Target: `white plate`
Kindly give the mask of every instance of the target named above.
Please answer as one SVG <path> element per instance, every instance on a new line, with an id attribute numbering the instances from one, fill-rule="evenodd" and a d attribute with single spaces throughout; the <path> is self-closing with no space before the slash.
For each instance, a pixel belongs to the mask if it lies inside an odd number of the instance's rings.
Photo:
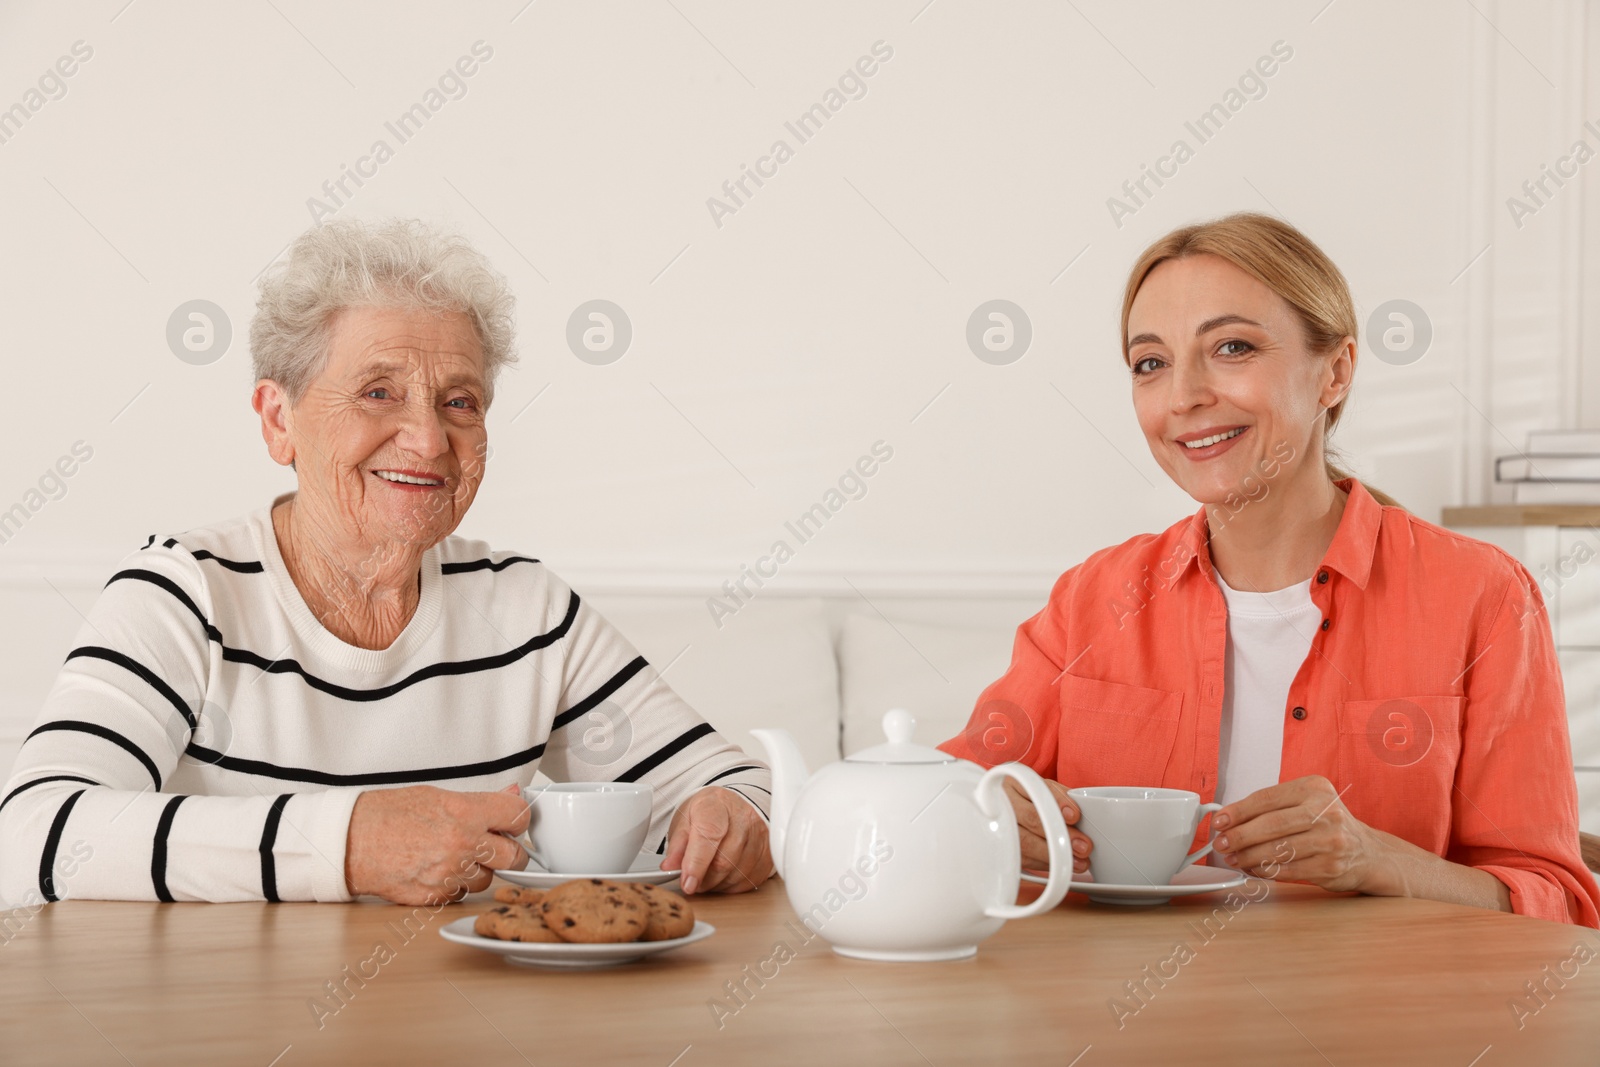
<path id="1" fill-rule="evenodd" d="M 654 853 L 641 853 L 635 859 L 627 873 L 555 873 L 545 870 L 530 856 L 526 870 L 497 869 L 492 873 L 515 885 L 544 889 L 552 888 L 564 882 L 584 878 L 604 878 L 620 882 L 666 885 L 677 880 L 682 872 L 678 869 L 663 871 L 658 868 L 664 856 Z"/>
<path id="2" fill-rule="evenodd" d="M 591 944 L 569 943 L 542 943 L 507 941 L 479 936 L 473 931 L 477 915 L 456 919 L 440 928 L 440 935 L 449 941 L 498 954 L 514 965 L 574 969 L 597 968 L 626 963 L 681 947 L 709 937 L 715 932 L 715 927 L 706 922 L 697 920 L 691 933 L 681 938 L 658 941 Z"/>
<path id="3" fill-rule="evenodd" d="M 1159 886 L 1137 885 L 1096 884 L 1088 875 L 1073 875 L 1071 892 L 1081 892 L 1097 903 L 1140 906 L 1165 903 L 1175 897 L 1222 891 L 1244 884 L 1248 877 L 1243 873 L 1208 866 L 1194 865 L 1179 872 L 1168 885 Z M 1025 881 L 1041 885 L 1047 884 L 1046 877 L 1023 872 L 1021 878 Z"/>

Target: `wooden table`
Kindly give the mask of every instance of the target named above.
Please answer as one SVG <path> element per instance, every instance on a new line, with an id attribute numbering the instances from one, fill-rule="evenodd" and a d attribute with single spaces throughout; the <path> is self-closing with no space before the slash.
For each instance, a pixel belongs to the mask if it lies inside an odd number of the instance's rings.
<path id="1" fill-rule="evenodd" d="M 406 941 L 400 925 L 411 910 L 384 904 L 154 904 L 70 901 L 42 909 L 0 948 L 0 1063 L 75 1065 L 541 1064 L 939 1064 L 1024 1061 L 1053 1064 L 1438 1064 L 1464 1067 L 1600 1063 L 1600 935 L 1596 931 L 1434 902 L 1328 894 L 1312 887 L 1254 881 L 1229 913 L 1221 893 L 1142 910 L 1092 904 L 1076 894 L 1047 916 L 1007 924 L 972 960 L 937 964 L 885 964 L 837 958 L 819 938 L 800 945 L 780 882 L 755 894 L 696 899 L 699 915 L 719 928 L 712 938 L 659 958 L 602 971 L 558 972 L 513 967 L 494 956 L 443 941 L 437 927 L 482 908 L 485 896 L 420 917 L 427 923 Z M 780 938 L 798 953 L 719 1022 L 710 1005 L 771 954 Z M 369 978 L 339 1002 L 328 998 L 326 985 L 364 964 Z M 1523 983 L 1577 971 L 1538 1006 Z M 1143 980 L 1147 993 L 1137 1001 L 1125 985 Z M 1594 958 L 1571 963 L 1577 944 Z"/>

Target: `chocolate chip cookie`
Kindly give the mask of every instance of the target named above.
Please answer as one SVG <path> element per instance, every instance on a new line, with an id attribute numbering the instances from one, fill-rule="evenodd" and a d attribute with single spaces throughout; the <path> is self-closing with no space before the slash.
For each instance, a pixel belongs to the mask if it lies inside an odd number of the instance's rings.
<path id="1" fill-rule="evenodd" d="M 499 920 L 505 916 L 510 910 L 509 905 L 500 905 L 478 915 L 474 924 L 474 931 L 477 936 L 490 938 L 498 938 L 497 926 Z"/>
<path id="2" fill-rule="evenodd" d="M 474 927 L 476 934 L 501 940 L 525 942 L 556 943 L 562 941 L 548 928 L 539 907 L 515 903 L 498 905 L 479 916 Z"/>
<path id="3" fill-rule="evenodd" d="M 632 884 L 631 888 L 647 902 L 649 913 L 645 930 L 638 940 L 645 941 L 656 941 L 673 939 L 686 936 L 694 929 L 695 919 L 692 906 L 680 895 L 652 884 Z"/>
<path id="4" fill-rule="evenodd" d="M 540 907 L 545 924 L 563 941 L 580 943 L 611 943 L 636 941 L 646 929 L 651 912 L 650 904 L 630 886 L 607 879 L 591 878 L 566 882 L 546 892 Z"/>
<path id="5" fill-rule="evenodd" d="M 505 904 L 519 904 L 531 906 L 537 905 L 541 902 L 545 891 L 535 888 L 505 885 L 497 888 L 494 893 L 494 899 L 498 902 Z"/>

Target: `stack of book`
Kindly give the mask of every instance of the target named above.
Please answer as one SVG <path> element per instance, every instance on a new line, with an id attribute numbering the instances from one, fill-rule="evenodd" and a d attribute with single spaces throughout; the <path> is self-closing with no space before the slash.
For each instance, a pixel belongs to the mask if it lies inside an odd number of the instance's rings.
<path id="1" fill-rule="evenodd" d="M 1513 486 L 1513 501 L 1518 504 L 1565 504 L 1600 505 L 1600 431 L 1587 430 L 1529 432 L 1527 451 L 1521 455 L 1496 458 L 1495 481 Z"/>

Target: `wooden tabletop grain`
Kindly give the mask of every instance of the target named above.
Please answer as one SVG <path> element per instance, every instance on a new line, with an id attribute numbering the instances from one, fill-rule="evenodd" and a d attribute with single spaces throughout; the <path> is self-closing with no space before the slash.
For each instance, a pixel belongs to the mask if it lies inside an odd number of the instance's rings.
<path id="1" fill-rule="evenodd" d="M 439 927 L 485 907 L 486 896 L 434 912 L 382 904 L 155 904 L 71 901 L 12 915 L 0 952 L 0 1063 L 61 1065 L 558 1064 L 934 1064 L 1024 1062 L 1096 1067 L 1102 1064 L 1437 1064 L 1461 1067 L 1600 1063 L 1600 932 L 1436 902 L 1329 894 L 1306 886 L 1254 881 L 1241 889 L 1139 910 L 1094 904 L 1075 894 L 1048 915 L 1008 924 L 968 961 L 932 964 L 873 963 L 836 957 L 818 936 L 804 942 L 779 881 L 746 896 L 694 898 L 700 917 L 718 927 L 714 937 L 657 958 L 600 971 L 560 972 L 512 967 L 497 957 L 442 940 Z"/>

